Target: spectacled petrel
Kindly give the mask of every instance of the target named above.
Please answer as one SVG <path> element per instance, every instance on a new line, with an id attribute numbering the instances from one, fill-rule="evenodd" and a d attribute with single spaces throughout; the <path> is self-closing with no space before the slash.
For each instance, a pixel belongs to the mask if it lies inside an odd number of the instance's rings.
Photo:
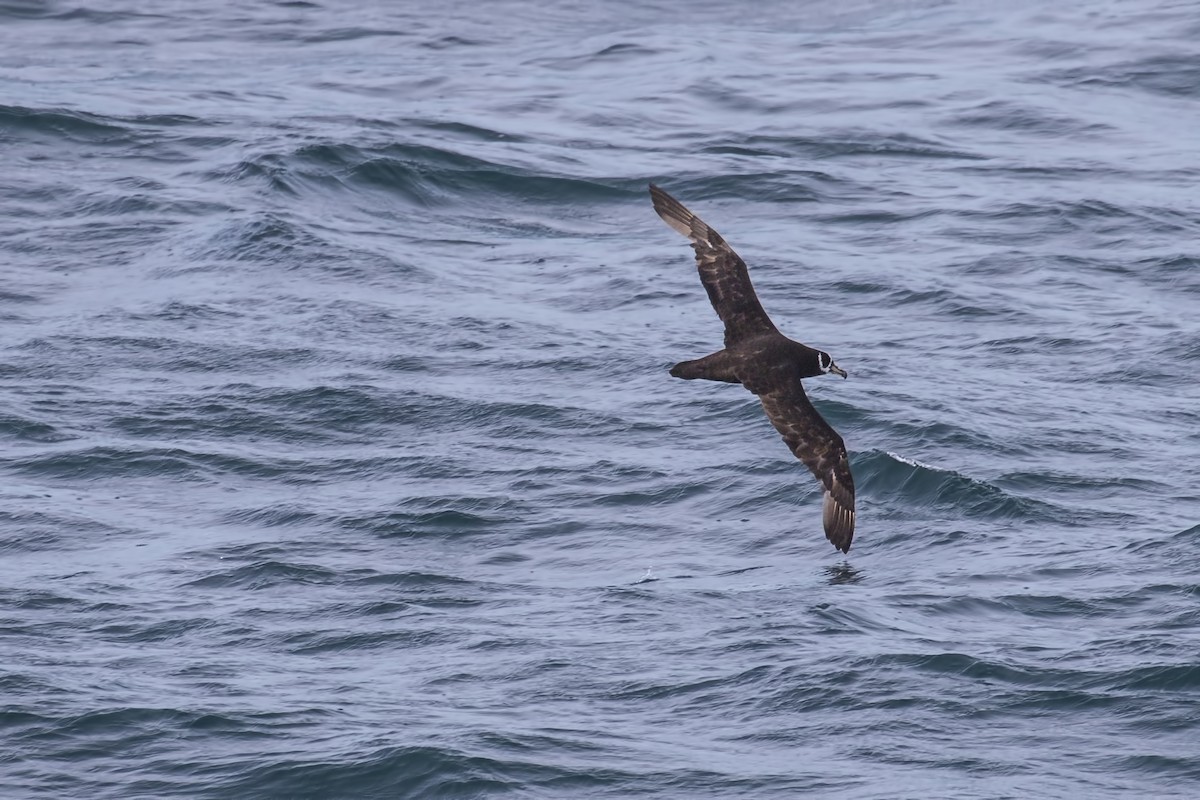
<path id="1" fill-rule="evenodd" d="M 740 383 L 759 398 L 766 414 L 795 456 L 807 466 L 824 487 L 823 522 L 827 538 L 839 551 L 849 552 L 855 525 L 854 484 L 843 439 L 819 414 L 805 394 L 801 379 L 831 373 L 847 378 L 847 373 L 836 365 L 829 354 L 792 340 L 780 333 L 759 302 L 750 280 L 746 264 L 721 236 L 664 190 L 651 183 L 650 193 L 656 212 L 669 226 L 691 240 L 702 284 L 725 328 L 724 349 L 699 359 L 677 363 L 669 372 L 673 377 Z"/>

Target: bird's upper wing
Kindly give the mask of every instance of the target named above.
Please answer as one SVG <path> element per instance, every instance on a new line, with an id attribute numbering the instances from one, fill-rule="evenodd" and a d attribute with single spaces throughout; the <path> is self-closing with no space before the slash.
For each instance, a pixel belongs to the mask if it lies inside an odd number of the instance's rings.
<path id="1" fill-rule="evenodd" d="M 808 399 L 799 378 L 788 378 L 754 387 L 769 419 L 797 458 L 803 462 L 824 486 L 823 522 L 826 536 L 837 549 L 848 553 L 853 536 L 855 523 L 855 489 L 843 439 L 821 416 Z"/>
<path id="2" fill-rule="evenodd" d="M 655 210 L 668 225 L 690 239 L 696 254 L 697 265 L 702 283 L 716 312 L 725 325 L 725 341 L 727 346 L 750 336 L 777 330 L 760 303 L 752 286 L 745 263 L 721 236 L 669 194 L 651 183 L 650 192 Z"/>

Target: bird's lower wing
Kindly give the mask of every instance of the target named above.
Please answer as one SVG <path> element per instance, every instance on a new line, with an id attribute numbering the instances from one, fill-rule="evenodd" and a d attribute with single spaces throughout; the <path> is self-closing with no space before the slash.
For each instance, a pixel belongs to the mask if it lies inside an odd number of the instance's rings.
<path id="1" fill-rule="evenodd" d="M 799 382 L 796 378 L 759 395 L 766 414 L 795 456 L 803 462 L 824 487 L 823 524 L 827 538 L 839 551 L 849 552 L 855 525 L 855 489 L 843 440 L 813 407 Z"/>

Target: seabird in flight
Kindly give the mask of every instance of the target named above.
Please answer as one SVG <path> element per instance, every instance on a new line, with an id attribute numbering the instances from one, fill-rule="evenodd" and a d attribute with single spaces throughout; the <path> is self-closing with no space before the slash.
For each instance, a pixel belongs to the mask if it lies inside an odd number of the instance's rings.
<path id="1" fill-rule="evenodd" d="M 699 359 L 680 362 L 670 369 L 672 377 L 740 383 L 759 398 L 766 414 L 795 456 L 807 466 L 824 488 L 823 523 L 827 539 L 844 554 L 850 549 L 855 523 L 854 484 L 843 439 L 819 414 L 805 394 L 801 379 L 829 373 L 847 377 L 828 354 L 792 340 L 780 333 L 760 304 L 750 280 L 746 264 L 721 236 L 669 194 L 652 183 L 649 190 L 656 212 L 668 225 L 691 240 L 702 284 L 725 328 L 724 349 Z"/>

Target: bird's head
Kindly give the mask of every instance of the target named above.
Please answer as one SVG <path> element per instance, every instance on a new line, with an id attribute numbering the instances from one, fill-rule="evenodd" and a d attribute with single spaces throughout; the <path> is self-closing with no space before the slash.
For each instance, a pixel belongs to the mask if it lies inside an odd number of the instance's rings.
<path id="1" fill-rule="evenodd" d="M 836 365 L 832 358 L 829 354 L 822 351 L 817 351 L 817 355 L 818 365 L 822 373 L 830 373 L 838 375 L 844 379 L 847 378 L 847 372 Z"/>

